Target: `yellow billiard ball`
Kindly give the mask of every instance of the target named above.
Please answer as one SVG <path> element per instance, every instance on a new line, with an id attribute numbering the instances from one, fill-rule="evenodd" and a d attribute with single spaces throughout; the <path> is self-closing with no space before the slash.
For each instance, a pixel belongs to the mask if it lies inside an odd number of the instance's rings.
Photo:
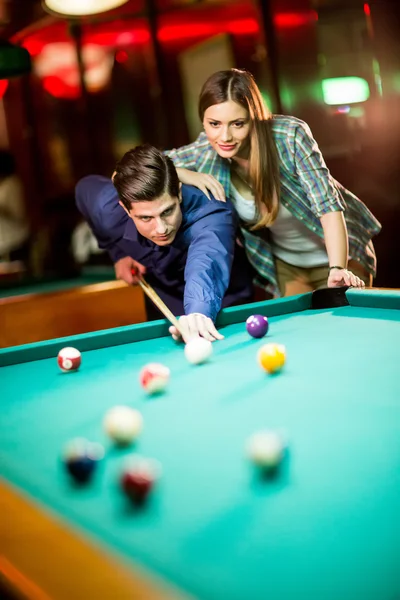
<path id="1" fill-rule="evenodd" d="M 271 374 L 275 373 L 280 371 L 284 365 L 286 360 L 286 350 L 284 345 L 273 343 L 269 343 L 264 345 L 260 348 L 258 352 L 257 357 L 258 362 L 262 369 Z"/>

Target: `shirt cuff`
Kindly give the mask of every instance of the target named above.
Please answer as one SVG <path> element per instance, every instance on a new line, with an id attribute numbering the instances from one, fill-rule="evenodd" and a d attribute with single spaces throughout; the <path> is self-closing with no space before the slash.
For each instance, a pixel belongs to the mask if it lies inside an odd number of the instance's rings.
<path id="1" fill-rule="evenodd" d="M 191 301 L 187 303 L 186 302 L 184 307 L 185 309 L 185 314 L 187 315 L 195 313 L 199 313 L 204 315 L 207 317 L 211 318 L 214 323 L 218 312 L 208 303 L 203 302 L 199 301 Z"/>

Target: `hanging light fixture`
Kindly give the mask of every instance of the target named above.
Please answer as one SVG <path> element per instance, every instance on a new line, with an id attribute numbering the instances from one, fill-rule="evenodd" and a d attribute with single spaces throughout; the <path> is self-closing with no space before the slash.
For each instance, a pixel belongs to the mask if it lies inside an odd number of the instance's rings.
<path id="1" fill-rule="evenodd" d="M 31 71 L 31 62 L 29 52 L 24 48 L 12 44 L 6 40 L 0 40 L 0 80 L 15 76 L 18 76 Z"/>
<path id="2" fill-rule="evenodd" d="M 56 15 L 74 17 L 92 15 L 102 13 L 116 8 L 128 2 L 128 0 L 43 0 L 43 6 L 46 11 Z"/>

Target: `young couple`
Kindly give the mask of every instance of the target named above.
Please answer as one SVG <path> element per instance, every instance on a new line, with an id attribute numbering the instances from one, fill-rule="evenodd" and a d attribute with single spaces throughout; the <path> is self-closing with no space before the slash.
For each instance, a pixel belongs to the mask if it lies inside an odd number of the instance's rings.
<path id="1" fill-rule="evenodd" d="M 114 263 L 117 277 L 133 285 L 143 274 L 175 315 L 181 315 L 180 324 L 187 336 L 200 335 L 212 341 L 223 338 L 213 325 L 220 308 L 252 301 L 253 279 L 274 296 L 288 296 L 326 287 L 348 286 L 359 287 L 370 286 L 376 271 L 376 257 L 371 239 L 380 231 L 380 224 L 361 201 L 332 178 L 307 123 L 290 116 L 272 115 L 264 105 L 259 89 L 250 73 L 236 69 L 214 73 L 205 83 L 199 96 L 199 115 L 205 129 L 193 144 L 164 153 L 146 144 L 130 150 L 117 164 L 112 179 L 93 175 L 80 180 L 76 189 L 77 206 L 91 227 L 100 247 L 108 250 Z M 157 318 L 156 309 L 147 305 L 150 318 Z M 172 336 L 177 337 L 177 332 L 171 327 Z"/>

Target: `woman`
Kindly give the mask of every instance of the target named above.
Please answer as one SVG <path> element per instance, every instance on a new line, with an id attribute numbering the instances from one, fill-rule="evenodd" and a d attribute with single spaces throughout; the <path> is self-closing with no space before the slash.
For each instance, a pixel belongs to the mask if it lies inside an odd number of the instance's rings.
<path id="1" fill-rule="evenodd" d="M 249 259 L 259 274 L 258 283 L 275 296 L 288 296 L 326 287 L 349 285 L 356 287 L 371 285 L 376 271 L 376 258 L 371 239 L 382 227 L 369 210 L 359 199 L 332 178 L 307 123 L 290 116 L 272 115 L 264 105 L 260 92 L 251 74 L 243 70 L 231 69 L 213 74 L 203 86 L 199 100 L 199 113 L 204 130 L 193 144 L 167 152 L 174 162 L 181 182 L 198 187 L 206 193 L 210 192 L 218 199 L 223 200 L 229 195 L 241 220 L 243 238 Z"/>

